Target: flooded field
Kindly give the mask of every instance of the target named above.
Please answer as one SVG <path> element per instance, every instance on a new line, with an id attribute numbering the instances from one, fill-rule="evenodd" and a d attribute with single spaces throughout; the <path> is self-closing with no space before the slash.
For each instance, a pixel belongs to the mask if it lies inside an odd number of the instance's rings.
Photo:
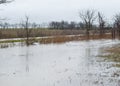
<path id="1" fill-rule="evenodd" d="M 30 45 L 29 47 L 25 46 L 21 46 L 21 44 L 17 43 L 18 44 L 1 45 L 0 52 L 0 86 L 120 86 L 120 68 L 118 67 L 112 66 L 117 63 L 105 59 L 105 58 L 100 57 L 101 54 L 103 54 L 102 48 L 109 47 L 114 45 L 120 43 L 120 41 L 116 40 L 98 40 L 94 41 L 89 41 L 70 42 L 59 44 L 39 44 L 35 43 L 34 45 Z"/>

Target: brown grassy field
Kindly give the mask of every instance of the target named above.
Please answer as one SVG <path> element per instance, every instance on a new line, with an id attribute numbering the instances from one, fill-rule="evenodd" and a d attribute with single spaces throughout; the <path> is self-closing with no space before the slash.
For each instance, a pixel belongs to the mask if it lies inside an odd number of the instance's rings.
<path id="1" fill-rule="evenodd" d="M 100 56 L 103 57 L 105 60 L 115 62 L 120 62 L 120 44 L 116 44 L 118 45 L 114 45 L 114 46 L 103 49 L 105 54 L 106 53 L 108 54 L 102 55 Z M 112 65 L 115 66 L 120 67 L 120 63 L 116 64 Z"/>
<path id="2" fill-rule="evenodd" d="M 86 36 L 84 35 L 77 35 L 73 36 L 60 36 L 50 37 L 44 38 L 40 38 L 38 41 L 43 44 L 52 43 L 62 43 L 71 41 L 75 41 L 88 40 Z M 101 39 L 100 36 L 98 35 L 90 35 L 89 38 L 89 40 L 94 40 Z M 111 39 L 111 34 L 105 34 L 103 38 L 102 39 Z"/>
<path id="3" fill-rule="evenodd" d="M 82 29 L 78 30 L 73 30 L 75 29 L 71 30 L 58 30 L 44 29 L 29 29 L 29 36 L 32 37 L 38 37 L 53 36 L 57 36 L 72 35 L 78 35 L 83 34 L 84 36 L 86 32 L 87 31 Z M 25 29 L 0 29 L 0 39 L 13 38 L 25 38 L 26 37 L 26 33 Z M 99 34 L 99 30 L 95 29 L 96 30 L 90 30 L 90 34 L 96 35 L 94 34 Z M 105 30 L 105 33 L 109 33 L 112 31 L 108 30 Z"/>
<path id="4" fill-rule="evenodd" d="M 120 45 L 118 45 L 120 44 L 116 45 L 105 50 L 110 53 L 120 54 Z"/>
<path id="5" fill-rule="evenodd" d="M 38 37 L 53 36 L 68 35 L 76 35 L 83 34 L 86 32 L 82 30 L 56 30 L 42 29 L 30 29 L 30 34 L 29 32 L 31 38 L 32 37 Z M 26 37 L 26 34 L 25 29 L 1 29 L 0 32 L 0 37 L 1 39 L 12 38 L 22 38 Z"/>
<path id="6" fill-rule="evenodd" d="M 86 30 L 80 29 L 82 30 L 58 30 L 42 29 L 29 29 L 30 33 L 29 31 L 29 43 L 31 44 L 35 42 L 44 43 L 44 44 L 51 43 L 60 43 L 72 41 L 87 40 L 101 39 L 112 39 L 111 32 L 110 34 L 111 30 L 105 30 L 104 34 L 100 35 L 99 30 L 96 29 L 92 30 L 89 31 L 90 35 L 89 34 L 89 39 L 88 38 L 88 36 L 86 34 Z M 0 38 L 2 39 L 15 38 L 26 38 L 26 33 L 25 29 L 1 29 L 0 32 Z M 10 39 L 12 40 L 1 41 L 1 43 L 12 42 L 21 42 L 21 40 L 14 40 Z M 23 39 L 22 40 L 22 42 L 27 40 Z M 36 37 L 40 37 L 41 38 L 36 38 Z"/>

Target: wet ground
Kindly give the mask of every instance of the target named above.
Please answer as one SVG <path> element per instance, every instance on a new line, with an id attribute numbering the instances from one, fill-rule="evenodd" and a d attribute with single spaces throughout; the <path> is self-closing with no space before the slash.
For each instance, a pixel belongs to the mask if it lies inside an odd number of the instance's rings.
<path id="1" fill-rule="evenodd" d="M 35 43 L 34 45 L 30 45 L 29 47 L 25 46 L 20 46 L 22 45 L 18 43 L 16 44 L 3 45 L 0 49 L 0 86 L 120 86 L 120 68 L 112 65 L 117 63 L 104 59 L 105 58 L 99 56 L 103 53 L 102 48 L 109 47 L 110 47 L 116 44 L 120 43 L 120 41 L 116 40 L 98 40 L 94 41 L 90 40 L 92 41 L 83 41 L 71 42 L 59 44 L 39 44 Z"/>

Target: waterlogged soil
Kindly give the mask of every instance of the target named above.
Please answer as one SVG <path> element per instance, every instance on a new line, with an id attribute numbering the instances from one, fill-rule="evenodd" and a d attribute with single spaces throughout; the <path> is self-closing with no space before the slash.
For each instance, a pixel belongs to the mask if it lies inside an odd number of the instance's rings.
<path id="1" fill-rule="evenodd" d="M 22 46 L 19 43 L 8 46 L 7 45 L 0 48 L 0 86 L 120 86 L 120 68 L 116 66 L 112 66 L 117 63 L 118 65 L 118 62 L 113 61 L 109 61 L 99 55 L 103 54 L 103 53 L 102 49 L 105 48 L 113 46 L 116 44 L 120 43 L 120 41 L 116 40 L 98 40 L 90 41 L 69 42 L 60 44 L 41 44 L 35 43 L 34 45 L 26 46 Z"/>

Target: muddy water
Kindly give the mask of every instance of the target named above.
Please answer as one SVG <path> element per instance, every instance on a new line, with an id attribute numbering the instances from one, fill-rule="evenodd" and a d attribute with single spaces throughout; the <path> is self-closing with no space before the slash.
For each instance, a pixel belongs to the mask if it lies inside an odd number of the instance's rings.
<path id="1" fill-rule="evenodd" d="M 115 44 L 120 43 L 118 40 L 113 40 L 115 41 L 109 40 L 100 40 L 96 41 L 89 41 L 71 42 L 60 44 L 37 44 L 37 43 L 28 47 L 17 44 L 11 47 L 3 48 L 0 49 L 0 86 L 120 86 L 120 78 L 119 76 L 120 72 L 120 68 L 111 66 L 115 63 L 113 62 L 107 61 L 103 58 L 102 58 L 98 55 L 102 54 L 101 48 L 106 47 L 112 46 Z"/>

